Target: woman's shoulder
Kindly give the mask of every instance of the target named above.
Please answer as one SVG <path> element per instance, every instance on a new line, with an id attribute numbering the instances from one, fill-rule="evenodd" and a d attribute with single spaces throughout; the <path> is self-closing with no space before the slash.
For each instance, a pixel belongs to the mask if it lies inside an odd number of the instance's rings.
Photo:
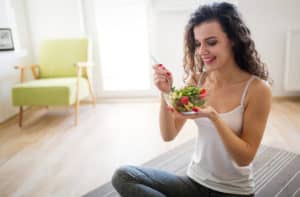
<path id="1" fill-rule="evenodd" d="M 260 103 L 264 103 L 261 101 L 270 101 L 272 96 L 272 93 L 270 85 L 264 80 L 256 76 L 252 76 L 255 78 L 249 86 L 247 95 L 246 102 L 247 103 L 251 102 L 259 104 Z"/>
<path id="2" fill-rule="evenodd" d="M 267 94 L 271 94 L 271 88 L 268 82 L 258 77 L 253 75 L 254 79 L 252 85 L 252 92 L 255 94 L 262 93 Z"/>

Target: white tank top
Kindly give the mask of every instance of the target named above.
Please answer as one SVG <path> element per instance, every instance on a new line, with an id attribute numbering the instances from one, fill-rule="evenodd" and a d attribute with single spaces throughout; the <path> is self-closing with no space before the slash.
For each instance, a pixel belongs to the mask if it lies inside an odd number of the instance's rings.
<path id="1" fill-rule="evenodd" d="M 207 118 L 200 118 L 195 120 L 195 122 L 198 128 L 198 134 L 192 159 L 188 167 L 187 174 L 190 178 L 202 185 L 214 190 L 226 193 L 237 194 L 254 194 L 254 183 L 252 171 L 252 164 L 241 167 L 236 164 L 227 151 L 213 123 Z M 250 79 L 247 82 L 241 97 L 240 105 L 228 112 L 224 113 L 219 113 L 220 118 L 235 132 L 239 135 L 241 133 L 243 124 L 244 100 L 249 86 L 252 80 L 259 77 L 252 75 Z"/>

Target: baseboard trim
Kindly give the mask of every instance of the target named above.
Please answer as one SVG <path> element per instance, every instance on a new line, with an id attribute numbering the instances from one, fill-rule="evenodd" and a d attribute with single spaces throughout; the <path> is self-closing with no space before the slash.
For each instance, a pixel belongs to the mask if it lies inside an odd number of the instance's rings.
<path id="1" fill-rule="evenodd" d="M 277 101 L 287 101 L 285 100 L 294 101 L 300 101 L 300 96 L 274 96 L 273 95 L 272 100 Z"/>

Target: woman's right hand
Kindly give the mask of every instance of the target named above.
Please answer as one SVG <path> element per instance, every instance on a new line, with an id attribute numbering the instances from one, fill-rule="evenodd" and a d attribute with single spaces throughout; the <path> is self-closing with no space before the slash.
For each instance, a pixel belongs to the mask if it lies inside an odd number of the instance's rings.
<path id="1" fill-rule="evenodd" d="M 161 64 L 155 64 L 154 66 L 153 64 L 154 76 L 154 82 L 156 87 L 162 92 L 169 93 L 171 90 L 172 85 L 173 81 L 172 75 L 170 71 L 169 71 Z"/>

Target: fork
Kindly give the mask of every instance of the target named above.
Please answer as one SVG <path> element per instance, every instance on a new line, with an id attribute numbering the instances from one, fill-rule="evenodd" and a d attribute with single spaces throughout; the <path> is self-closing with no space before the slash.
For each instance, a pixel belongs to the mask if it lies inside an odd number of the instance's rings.
<path id="1" fill-rule="evenodd" d="M 166 79 L 170 87 L 170 91 L 169 93 L 167 93 L 163 92 L 163 97 L 168 106 L 172 106 L 171 102 L 170 101 L 170 97 L 169 99 L 170 95 L 170 92 L 171 92 L 173 88 L 172 89 L 172 85 L 169 79 L 168 80 L 168 76 Z M 151 54 L 150 53 L 150 57 L 155 64 L 162 64 Z"/>
<path id="2" fill-rule="evenodd" d="M 151 54 L 150 53 L 150 57 L 155 64 L 162 64 Z M 172 85 L 169 79 L 168 80 L 168 76 L 166 79 L 170 87 L 170 91 L 172 91 Z"/>

